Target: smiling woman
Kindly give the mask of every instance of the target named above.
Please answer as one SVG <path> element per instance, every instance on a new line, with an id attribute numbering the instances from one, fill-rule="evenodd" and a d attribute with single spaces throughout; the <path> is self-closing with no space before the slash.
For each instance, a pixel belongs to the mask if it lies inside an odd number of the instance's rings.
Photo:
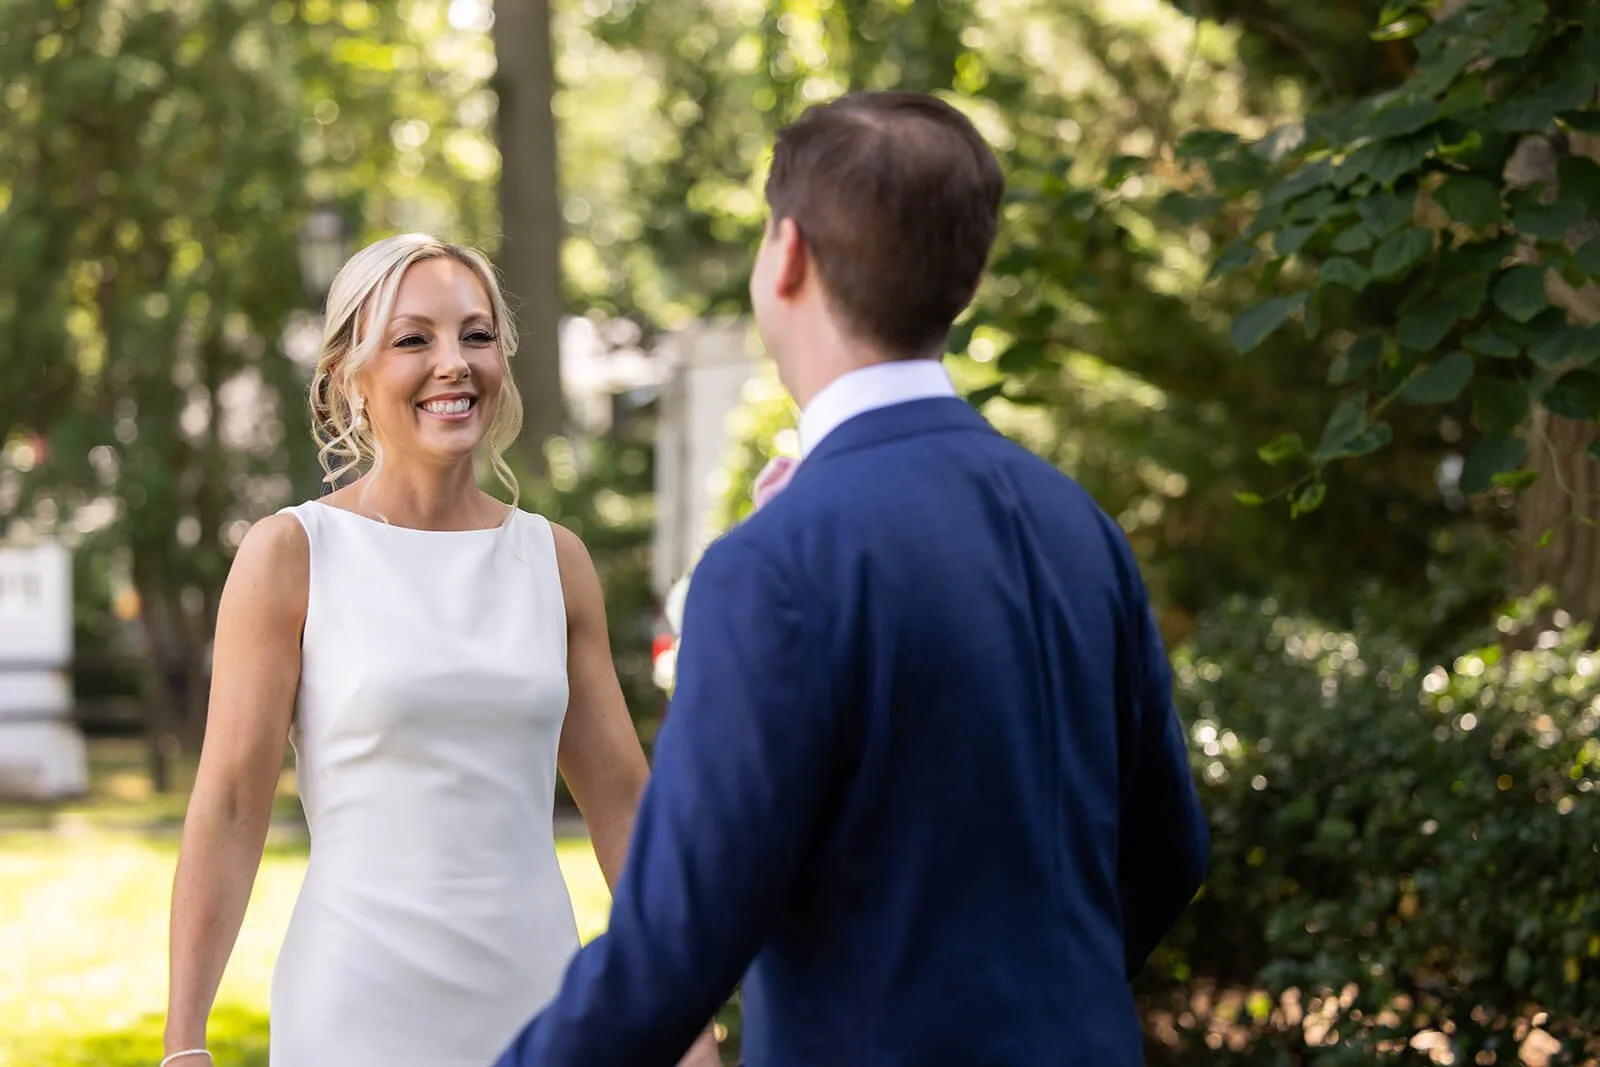
<path id="1" fill-rule="evenodd" d="M 326 338 L 311 390 L 312 417 L 327 481 L 332 485 L 365 466 L 375 474 L 388 450 L 431 465 L 457 463 L 486 440 L 495 474 L 517 499 L 518 486 L 502 456 L 521 428 L 523 407 L 508 365 L 516 346 L 515 329 L 489 263 L 479 252 L 424 235 L 408 234 L 384 239 L 359 252 L 342 268 L 329 293 Z M 378 481 L 369 475 L 364 492 Z"/>
<path id="2" fill-rule="evenodd" d="M 515 335 L 492 269 L 481 254 L 422 235 L 400 235 L 363 249 L 335 277 L 311 402 L 328 481 L 356 472 L 354 483 L 260 521 L 242 540 L 219 605 L 210 710 L 173 891 L 170 1002 L 163 1043 L 169 1063 L 205 1062 L 208 1020 L 256 875 L 286 739 L 292 741 L 311 850 L 304 881 L 274 967 L 270 1060 L 275 1067 L 482 1067 L 554 994 L 580 935 L 552 833 L 557 769 L 582 813 L 608 885 L 618 877 L 647 770 L 613 667 L 599 580 L 586 549 L 573 533 L 483 492 L 475 475 L 481 449 L 514 495 L 517 484 L 500 456 L 520 428 L 521 403 L 508 371 Z"/>

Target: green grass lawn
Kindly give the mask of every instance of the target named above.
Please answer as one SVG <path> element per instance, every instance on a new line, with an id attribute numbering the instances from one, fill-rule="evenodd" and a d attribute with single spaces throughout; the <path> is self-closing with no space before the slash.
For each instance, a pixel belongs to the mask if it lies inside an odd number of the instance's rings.
<path id="1" fill-rule="evenodd" d="M 0 807 L 0 1067 L 150 1067 L 160 1059 L 165 1006 L 168 909 L 184 796 L 154 796 L 139 771 L 137 746 L 95 744 L 92 796 L 62 807 Z M 291 777 L 287 774 L 276 826 L 212 1017 L 211 1042 L 219 1067 L 262 1067 L 266 1064 L 267 1004 L 272 965 L 303 876 L 307 850 L 293 820 L 299 815 Z M 587 940 L 605 927 L 610 897 L 587 840 L 559 841 L 560 861 L 570 889 L 581 934 Z"/>

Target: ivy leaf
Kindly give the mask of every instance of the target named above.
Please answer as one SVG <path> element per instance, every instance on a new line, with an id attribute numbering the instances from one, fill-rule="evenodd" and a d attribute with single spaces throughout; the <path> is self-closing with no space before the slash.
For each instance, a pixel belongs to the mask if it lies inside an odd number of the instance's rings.
<path id="1" fill-rule="evenodd" d="M 1543 404 L 1546 409 L 1559 416 L 1582 421 L 1600 421 L 1600 374 L 1587 370 L 1575 370 L 1561 376 L 1544 396 Z"/>
<path id="2" fill-rule="evenodd" d="M 1526 96 L 1512 96 L 1489 113 L 1488 122 L 1492 128 L 1512 133 L 1539 133 L 1550 127 L 1558 113 L 1582 108 L 1593 102 L 1595 91 L 1593 80 L 1584 80 L 1580 77 L 1550 84 Z"/>
<path id="3" fill-rule="evenodd" d="M 1460 480 L 1460 489 L 1463 494 L 1470 496 L 1485 492 L 1493 487 L 1495 476 L 1519 468 L 1523 461 L 1526 449 L 1524 441 L 1506 436 L 1492 436 L 1480 440 L 1469 452 L 1464 462 Z"/>
<path id="4" fill-rule="evenodd" d="M 1538 365 L 1547 369 L 1553 369 L 1570 360 L 1585 356 L 1592 358 L 1600 347 L 1600 340 L 1593 327 L 1583 327 L 1570 324 L 1564 324 L 1554 332 L 1543 335 L 1529 346 L 1529 355 Z"/>
<path id="5" fill-rule="evenodd" d="M 1344 384 L 1363 376 L 1379 363 L 1383 354 L 1383 343 L 1381 337 L 1375 334 L 1368 334 L 1358 339 L 1334 358 L 1327 377 L 1330 384 Z"/>
<path id="6" fill-rule="evenodd" d="M 1530 399 L 1526 385 L 1517 380 L 1479 375 L 1475 378 L 1473 386 L 1474 419 L 1483 432 L 1490 435 L 1508 435 L 1528 418 L 1530 407 Z"/>
<path id="7" fill-rule="evenodd" d="M 997 362 L 998 369 L 1004 374 L 1014 374 L 1029 371 L 1038 367 L 1045 358 L 1047 347 L 1045 342 L 1035 339 L 1026 339 L 1014 343 L 1003 352 Z"/>
<path id="8" fill-rule="evenodd" d="M 1242 491 L 1233 493 L 1234 500 L 1239 504 L 1250 507 L 1258 507 L 1264 505 L 1264 498 L 1259 494 L 1252 492 Z"/>
<path id="9" fill-rule="evenodd" d="M 1547 205 L 1530 197 L 1514 207 L 1512 222 L 1518 231 L 1532 237 L 1548 240 L 1561 240 L 1568 230 L 1584 221 L 1586 214 L 1584 206 L 1575 200 L 1562 199 Z"/>
<path id="10" fill-rule="evenodd" d="M 1576 201 L 1586 207 L 1591 214 L 1600 215 L 1600 164 L 1582 155 L 1568 154 L 1560 158 L 1557 169 L 1559 191 L 1562 199 Z"/>
<path id="11" fill-rule="evenodd" d="M 1474 362 L 1471 356 L 1458 350 L 1443 358 L 1414 379 L 1406 386 L 1403 395 L 1408 402 L 1423 405 L 1448 403 L 1455 400 L 1463 391 L 1473 375 Z"/>
<path id="12" fill-rule="evenodd" d="M 1432 351 L 1449 333 L 1461 316 L 1461 309 L 1457 301 L 1445 295 L 1435 295 L 1400 319 L 1397 328 L 1397 335 L 1401 344 L 1407 348 L 1424 353 Z"/>
<path id="13" fill-rule="evenodd" d="M 1510 268 L 1503 273 L 1494 288 L 1494 299 L 1496 306 L 1517 322 L 1526 323 L 1549 306 L 1544 283 L 1545 268 L 1539 266 L 1521 265 Z"/>
<path id="14" fill-rule="evenodd" d="M 1290 296 L 1270 299 L 1245 310 L 1235 317 L 1231 330 L 1232 341 L 1240 353 L 1247 353 L 1257 347 L 1268 337 L 1283 325 L 1293 314 L 1304 306 L 1310 295 L 1307 291 Z"/>
<path id="15" fill-rule="evenodd" d="M 1402 136 L 1415 133 L 1439 119 L 1441 107 L 1433 101 L 1424 101 L 1387 108 L 1374 116 L 1363 131 L 1366 136 L 1375 140 Z"/>
<path id="16" fill-rule="evenodd" d="M 1379 245 L 1373 257 L 1372 272 L 1374 277 L 1385 280 L 1395 279 L 1407 273 L 1433 249 L 1433 233 L 1424 227 L 1412 227 L 1386 237 Z"/>
<path id="17" fill-rule="evenodd" d="M 1274 466 L 1305 455 L 1304 442 L 1298 433 L 1283 433 L 1258 448 L 1258 456 L 1266 464 Z"/>
<path id="18" fill-rule="evenodd" d="M 1353 152 L 1341 168 L 1348 175 L 1368 175 L 1386 189 L 1390 188 L 1401 178 L 1415 171 L 1427 158 L 1437 144 L 1437 138 L 1432 132 L 1424 132 L 1397 139 L 1372 141 Z"/>
<path id="19" fill-rule="evenodd" d="M 1516 359 L 1522 349 L 1515 341 L 1487 327 L 1466 335 L 1462 340 L 1465 347 L 1478 354 L 1499 359 Z"/>
<path id="20" fill-rule="evenodd" d="M 1483 227 L 1496 224 L 1504 218 L 1498 187 L 1485 179 L 1475 175 L 1454 174 L 1437 190 L 1435 200 L 1455 222 L 1471 227 Z"/>
<path id="21" fill-rule="evenodd" d="M 1365 198 L 1358 205 L 1358 210 L 1363 220 L 1374 236 L 1382 237 L 1401 227 L 1413 217 L 1416 195 L 1414 190 L 1406 194 L 1384 193 Z"/>
<path id="22" fill-rule="evenodd" d="M 1366 250 L 1372 246 L 1375 239 L 1370 230 L 1364 224 L 1358 223 L 1348 227 L 1339 233 L 1332 241 L 1332 247 L 1334 251 L 1342 253 L 1352 253 Z"/>
<path id="23" fill-rule="evenodd" d="M 1327 423 L 1313 459 L 1318 462 L 1324 462 L 1346 454 L 1347 446 L 1366 428 L 1368 395 L 1364 390 L 1346 397 L 1336 406 Z"/>
<path id="24" fill-rule="evenodd" d="M 1580 246 L 1574 256 L 1577 267 L 1589 278 L 1600 278 L 1600 237 L 1593 237 Z"/>
<path id="25" fill-rule="evenodd" d="M 1320 227 L 1319 222 L 1287 227 L 1276 232 L 1273 239 L 1274 249 L 1279 256 L 1287 256 L 1299 251 L 1305 243 Z"/>
<path id="26" fill-rule="evenodd" d="M 1358 294 L 1369 285 L 1370 277 L 1367 269 L 1353 259 L 1342 257 L 1333 257 L 1322 263 L 1318 271 L 1318 286 L 1324 286 L 1334 284 L 1342 285 Z"/>

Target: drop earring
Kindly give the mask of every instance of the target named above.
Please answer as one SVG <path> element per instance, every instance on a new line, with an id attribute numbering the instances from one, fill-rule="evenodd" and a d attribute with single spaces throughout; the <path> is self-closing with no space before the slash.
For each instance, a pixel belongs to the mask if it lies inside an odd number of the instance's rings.
<path id="1" fill-rule="evenodd" d="M 364 423 L 363 413 L 364 407 L 364 401 L 359 395 L 354 398 L 352 406 L 353 410 L 352 429 L 357 430 L 361 429 Z"/>

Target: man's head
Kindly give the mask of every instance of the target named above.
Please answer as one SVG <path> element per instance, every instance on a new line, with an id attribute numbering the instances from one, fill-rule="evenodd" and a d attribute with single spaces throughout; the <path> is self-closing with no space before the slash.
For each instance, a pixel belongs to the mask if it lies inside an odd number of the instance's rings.
<path id="1" fill-rule="evenodd" d="M 766 192 L 771 215 L 750 283 L 757 324 L 786 384 L 802 405 L 829 380 L 856 365 L 876 361 L 940 356 L 951 325 L 974 295 L 994 239 L 1004 182 L 997 160 L 970 122 L 956 109 L 936 98 L 914 92 L 858 93 L 809 110 L 778 135 Z"/>

